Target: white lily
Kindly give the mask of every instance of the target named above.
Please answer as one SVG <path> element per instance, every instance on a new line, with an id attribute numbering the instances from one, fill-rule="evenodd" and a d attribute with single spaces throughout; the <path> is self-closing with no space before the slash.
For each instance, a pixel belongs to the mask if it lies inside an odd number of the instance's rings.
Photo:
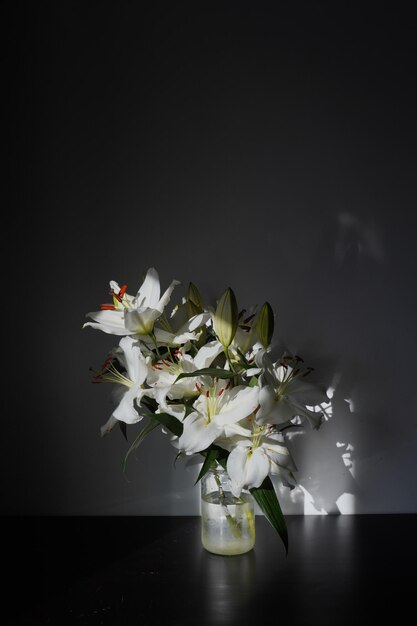
<path id="1" fill-rule="evenodd" d="M 310 368 L 304 369 L 300 366 L 301 359 L 297 357 L 285 356 L 274 364 L 264 351 L 256 359 L 257 364 L 261 367 L 259 401 L 260 407 L 255 418 L 259 424 L 269 423 L 283 425 L 290 421 L 295 417 L 305 417 L 315 429 L 319 428 L 323 416 L 320 411 L 314 412 L 312 408 L 318 407 L 329 399 L 325 390 L 320 387 L 306 381 L 302 378 L 309 372 Z"/>
<path id="2" fill-rule="evenodd" d="M 199 313 L 189 318 L 187 314 L 186 303 L 175 307 L 171 315 L 168 319 L 164 312 L 154 325 L 154 330 L 155 339 L 158 346 L 164 346 L 175 347 L 190 341 L 198 339 L 201 333 L 201 327 L 205 325 L 210 318 L 210 313 L 206 312 Z"/>
<path id="3" fill-rule="evenodd" d="M 183 373 L 191 373 L 210 366 L 214 360 L 224 349 L 219 341 L 212 341 L 201 348 L 194 358 L 187 354 L 182 350 L 176 350 L 174 359 L 164 359 L 148 365 L 147 383 L 154 389 L 154 397 L 162 410 L 181 420 L 185 417 L 185 406 L 181 404 L 168 404 L 167 399 L 174 400 L 193 397 L 199 394 L 198 390 L 204 383 L 204 379 L 200 377 L 187 377 L 176 382 L 177 377 Z"/>
<path id="4" fill-rule="evenodd" d="M 95 377 L 94 382 L 109 382 L 120 385 L 120 398 L 117 406 L 113 411 L 111 417 L 101 430 L 102 435 L 110 431 L 118 421 L 122 421 L 128 424 L 136 423 L 142 419 L 135 405 L 140 406 L 141 398 L 145 395 L 152 395 L 152 390 L 143 387 L 148 371 L 147 362 L 141 351 L 138 341 L 131 337 L 123 337 L 120 342 L 119 347 L 111 358 L 104 364 L 102 372 Z M 117 369 L 113 363 L 113 356 L 115 357 L 126 371 L 125 375 Z"/>
<path id="5" fill-rule="evenodd" d="M 224 381 L 220 380 L 207 387 L 203 385 L 200 389 L 200 394 L 194 405 L 194 411 L 183 420 L 183 432 L 176 444 L 179 449 L 188 455 L 204 450 L 224 433 L 225 426 L 236 423 L 253 413 L 258 406 L 258 395 L 259 391 L 258 387 L 239 386 L 229 389 L 230 383 L 226 385 Z"/>
<path id="6" fill-rule="evenodd" d="M 127 294 L 125 284 L 121 287 L 114 281 L 110 281 L 111 292 L 113 296 L 113 304 L 102 305 L 102 310 L 95 312 L 91 312 L 86 315 L 95 321 L 85 323 L 83 327 L 90 326 L 106 333 L 118 335 L 136 335 L 143 336 L 152 333 L 155 321 L 161 316 L 170 299 L 172 292 L 179 281 L 174 280 L 160 298 L 160 285 L 158 273 L 154 268 L 150 268 L 135 298 Z"/>
<path id="7" fill-rule="evenodd" d="M 230 357 L 232 361 L 241 362 L 241 354 L 243 354 L 248 361 L 252 361 L 262 348 L 262 344 L 258 341 L 256 325 L 256 316 L 257 312 L 256 307 L 250 307 L 249 311 L 243 310 L 239 317 L 239 321 L 235 336 L 229 348 Z M 259 373 L 259 368 L 251 368 L 247 373 L 247 375 L 251 375 Z"/>
<path id="8" fill-rule="evenodd" d="M 246 355 L 253 347 L 257 340 L 256 333 L 255 319 L 256 317 L 256 307 L 252 307 L 247 311 L 243 311 L 240 313 L 239 320 L 235 336 L 230 347 L 231 351 L 235 352 L 239 351 Z"/>
<path id="9" fill-rule="evenodd" d="M 268 474 L 280 475 L 285 485 L 295 485 L 292 473 L 295 467 L 288 449 L 281 433 L 275 432 L 269 427 L 261 427 L 254 422 L 252 432 L 246 437 L 238 436 L 230 439 L 231 449 L 227 462 L 227 471 L 231 480 L 231 489 L 234 496 L 239 497 L 244 486 L 249 489 L 260 486 Z"/>

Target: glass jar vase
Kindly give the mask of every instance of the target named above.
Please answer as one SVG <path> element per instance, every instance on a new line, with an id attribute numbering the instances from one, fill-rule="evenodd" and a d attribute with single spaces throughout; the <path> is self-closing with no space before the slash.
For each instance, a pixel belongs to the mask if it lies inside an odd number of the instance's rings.
<path id="1" fill-rule="evenodd" d="M 254 501 L 253 497 L 248 490 L 243 489 L 239 497 L 235 497 L 231 490 L 230 478 L 225 470 L 221 468 L 209 470 L 201 480 L 201 537 L 203 547 L 211 553 L 222 555 L 236 555 L 248 552 L 255 546 L 255 522 Z"/>

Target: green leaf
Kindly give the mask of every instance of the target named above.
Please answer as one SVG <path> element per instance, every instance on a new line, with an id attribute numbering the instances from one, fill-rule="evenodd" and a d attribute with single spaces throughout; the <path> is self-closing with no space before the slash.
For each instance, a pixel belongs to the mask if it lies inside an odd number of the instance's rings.
<path id="1" fill-rule="evenodd" d="M 175 382 L 183 378 L 188 377 L 208 376 L 225 379 L 230 378 L 234 378 L 235 374 L 229 370 L 218 368 L 202 368 L 204 369 L 197 370 L 193 372 L 183 372 L 176 378 Z"/>
<path id="2" fill-rule="evenodd" d="M 209 448 L 202 454 L 205 454 L 205 459 L 196 481 L 195 484 L 197 484 L 201 479 L 209 470 L 213 462 L 215 461 L 219 454 L 219 450 L 214 448 Z"/>
<path id="3" fill-rule="evenodd" d="M 264 480 L 260 487 L 250 489 L 250 491 L 259 506 L 270 523 L 280 536 L 285 546 L 286 554 L 288 554 L 288 533 L 285 519 L 283 514 L 272 482 L 268 475 Z"/>
<path id="4" fill-rule="evenodd" d="M 217 463 L 221 465 L 225 470 L 227 469 L 226 465 L 229 454 L 229 452 L 223 448 L 214 444 L 210 447 L 218 451 L 218 455 L 216 459 Z"/>
<path id="5" fill-rule="evenodd" d="M 250 381 L 248 386 L 251 387 L 256 387 L 258 384 L 258 377 L 254 376 L 253 376 Z"/>
<path id="6" fill-rule="evenodd" d="M 152 418 L 170 430 L 173 434 L 180 437 L 183 431 L 183 426 L 181 422 L 174 417 L 166 413 L 153 413 Z"/>
<path id="7" fill-rule="evenodd" d="M 223 469 L 227 470 L 227 456 L 229 455 L 226 455 L 226 456 L 218 458 L 217 461 L 223 468 Z"/>
<path id="8" fill-rule="evenodd" d="M 141 405 L 145 406 L 147 409 L 153 413 L 157 410 L 158 406 L 158 404 L 155 399 L 145 396 L 143 396 L 141 400 Z"/>
<path id="9" fill-rule="evenodd" d="M 248 367 L 246 368 L 253 367 L 248 361 L 245 356 L 239 348 L 237 348 L 237 351 L 239 355 L 243 362 L 243 366 Z"/>
<path id="10" fill-rule="evenodd" d="M 131 445 L 126 454 L 124 459 L 123 466 L 123 472 L 125 472 L 127 460 L 131 453 L 138 448 L 147 435 L 159 425 L 157 423 L 151 421 L 143 427 Z"/>

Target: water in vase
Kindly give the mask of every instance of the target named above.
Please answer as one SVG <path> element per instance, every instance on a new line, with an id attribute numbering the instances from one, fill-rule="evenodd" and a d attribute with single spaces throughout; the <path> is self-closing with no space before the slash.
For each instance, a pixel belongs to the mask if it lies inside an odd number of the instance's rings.
<path id="1" fill-rule="evenodd" d="M 220 496 L 219 491 L 212 491 L 202 496 L 201 503 L 202 537 L 202 544 L 208 551 L 222 555 L 238 555 L 249 551 L 253 548 L 255 541 L 255 519 L 253 499 L 251 495 L 242 492 L 241 496 L 237 499 L 230 491 L 223 491 Z"/>

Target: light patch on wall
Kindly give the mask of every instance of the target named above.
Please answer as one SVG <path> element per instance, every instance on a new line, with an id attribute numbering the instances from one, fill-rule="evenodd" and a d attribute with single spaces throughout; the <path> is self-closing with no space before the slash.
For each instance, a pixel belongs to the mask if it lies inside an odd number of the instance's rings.
<path id="1" fill-rule="evenodd" d="M 355 499 L 353 494 L 344 492 L 336 501 L 336 504 L 341 514 L 345 514 L 347 515 L 355 513 Z"/>
<path id="2" fill-rule="evenodd" d="M 306 408 L 311 411 L 315 413 L 322 413 L 324 421 L 329 421 L 333 415 L 333 411 L 332 400 L 336 387 L 332 385 L 325 391 L 329 399 L 329 402 L 324 402 L 320 404 L 315 406 L 311 406 L 307 405 Z"/>
<path id="3" fill-rule="evenodd" d="M 317 508 L 314 503 L 314 499 L 312 495 L 300 484 L 299 486 L 302 491 L 304 495 L 304 515 L 327 515 L 328 513 L 322 508 Z"/>
<path id="4" fill-rule="evenodd" d="M 334 386 L 329 386 L 326 392 L 329 398 L 332 399 L 333 396 L 336 389 Z"/>
<path id="5" fill-rule="evenodd" d="M 353 445 L 349 443 L 340 442 L 336 442 L 336 447 L 344 449 L 341 456 L 345 466 L 349 471 L 354 479 L 354 465 L 352 455 L 355 449 Z"/>
<path id="6" fill-rule="evenodd" d="M 319 405 L 315 406 L 312 406 L 306 405 L 306 408 L 311 411 L 315 413 L 322 413 L 323 415 L 324 420 L 327 421 L 333 416 L 333 409 L 331 401 L 329 402 L 324 402 Z"/>
<path id="7" fill-rule="evenodd" d="M 356 412 L 355 411 L 355 407 L 354 402 L 352 398 L 345 398 L 344 400 L 349 406 L 349 411 L 352 413 Z"/>

